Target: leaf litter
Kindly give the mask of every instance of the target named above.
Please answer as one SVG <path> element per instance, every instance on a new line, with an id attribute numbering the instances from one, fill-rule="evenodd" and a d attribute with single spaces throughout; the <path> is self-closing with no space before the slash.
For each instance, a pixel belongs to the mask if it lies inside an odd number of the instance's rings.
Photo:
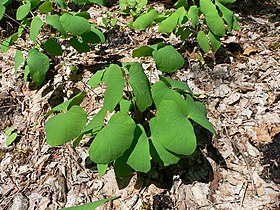
<path id="1" fill-rule="evenodd" d="M 1 121 L 0 128 L 0 167 L 1 171 L 0 184 L 0 209 L 54 209 L 76 205 L 121 194 L 122 198 L 104 205 L 98 209 L 268 209 L 279 209 L 280 191 L 280 146 L 279 141 L 280 129 L 280 68 L 279 59 L 280 53 L 279 44 L 279 22 L 270 21 L 271 11 L 266 12 L 267 8 L 262 0 L 252 7 L 260 6 L 261 12 L 248 18 L 241 13 L 241 30 L 234 33 L 223 42 L 228 43 L 237 42 L 245 51 L 236 50 L 237 54 L 229 52 L 222 56 L 222 62 L 218 58 L 212 67 L 206 60 L 198 61 L 202 58 L 199 52 L 191 52 L 194 57 L 184 69 L 172 76 L 183 81 L 187 81 L 193 92 L 200 93 L 199 100 L 206 104 L 208 115 L 218 134 L 212 141 L 203 132 L 199 133 L 199 149 L 188 159 L 180 161 L 176 166 L 146 175 L 137 174 L 130 179 L 115 180 L 114 171 L 110 168 L 103 177 L 99 177 L 96 171 L 89 169 L 86 163 L 88 146 L 91 140 L 87 138 L 83 139 L 80 145 L 74 150 L 69 144 L 57 147 L 52 147 L 46 144 L 44 127 L 45 121 L 43 114 L 49 110 L 51 101 L 53 106 L 70 97 L 79 90 L 87 90 L 86 82 L 90 77 L 92 69 L 100 68 L 110 62 L 133 60 L 124 48 L 132 49 L 141 45 L 146 45 L 148 41 L 158 38 L 165 39 L 165 37 L 156 37 L 153 27 L 145 32 L 132 33 L 124 30 L 126 41 L 119 44 L 117 38 L 112 39 L 116 44 L 110 43 L 91 52 L 79 54 L 73 52 L 65 58 L 65 63 L 56 65 L 58 71 L 53 83 L 49 82 L 39 90 L 33 90 L 21 81 L 14 79 L 12 62 L 15 51 L 10 50 L 8 54 L 0 54 L 1 59 L 0 114 Z M 95 113 L 100 109 L 104 92 L 101 87 L 87 92 L 87 96 L 82 105 L 88 112 Z M 5 144 L 5 129 L 12 126 L 17 130 L 20 139 L 8 148 Z M 72 64 L 84 72 L 82 80 L 72 81 L 70 77 Z M 149 70 L 155 66 L 147 59 L 142 59 L 145 68 L 154 80 L 159 77 Z M 93 6 L 94 16 L 99 17 L 107 12 L 102 8 Z M 103 64 L 98 63 L 100 56 L 102 52 Z M 125 23 L 124 17 L 119 17 L 121 23 Z M 172 38 L 171 44 L 177 40 Z"/>

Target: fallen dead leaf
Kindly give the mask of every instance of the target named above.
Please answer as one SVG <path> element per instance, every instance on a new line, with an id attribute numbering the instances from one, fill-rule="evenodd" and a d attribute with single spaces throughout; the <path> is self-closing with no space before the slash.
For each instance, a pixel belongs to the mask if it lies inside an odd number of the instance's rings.
<path id="1" fill-rule="evenodd" d="M 258 53 L 262 51 L 260 50 L 262 49 L 253 47 L 249 47 L 245 49 L 243 53 L 243 55 L 250 56 L 252 54 Z"/>
<path id="2" fill-rule="evenodd" d="M 272 139 L 269 133 L 268 129 L 266 125 L 261 125 L 257 128 L 255 128 L 257 140 L 257 144 L 267 144 L 272 142 Z"/>

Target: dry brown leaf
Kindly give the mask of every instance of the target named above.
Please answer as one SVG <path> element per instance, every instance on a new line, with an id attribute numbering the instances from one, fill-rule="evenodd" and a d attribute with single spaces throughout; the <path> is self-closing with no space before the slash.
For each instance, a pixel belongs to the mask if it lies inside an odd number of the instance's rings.
<path id="1" fill-rule="evenodd" d="M 262 51 L 260 50 L 262 49 L 253 47 L 249 47 L 245 49 L 243 53 L 243 55 L 250 56 L 252 54 L 257 53 Z"/>
<path id="2" fill-rule="evenodd" d="M 261 125 L 257 128 L 255 128 L 257 140 L 258 145 L 259 144 L 264 144 L 271 143 L 272 141 L 271 135 L 269 133 L 268 129 L 266 125 Z"/>

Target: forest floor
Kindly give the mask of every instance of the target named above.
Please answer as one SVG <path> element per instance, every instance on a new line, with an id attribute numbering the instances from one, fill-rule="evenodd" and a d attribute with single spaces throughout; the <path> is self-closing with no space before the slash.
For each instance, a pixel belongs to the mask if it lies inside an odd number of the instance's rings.
<path id="1" fill-rule="evenodd" d="M 187 61 L 183 69 L 170 76 L 187 82 L 193 91 L 200 94 L 199 98 L 208 108 L 208 117 L 218 133 L 217 138 L 198 132 L 199 147 L 193 155 L 164 170 L 153 171 L 148 174 L 137 174 L 125 180 L 115 180 L 114 171 L 111 167 L 103 177 L 99 177 L 95 166 L 88 159 L 88 139 L 85 138 L 77 148 L 73 149 L 70 144 L 57 147 L 46 145 L 44 113 L 55 105 L 70 97 L 78 91 L 84 91 L 88 94 L 81 106 L 91 115 L 101 108 L 102 88 L 98 88 L 93 92 L 88 89 L 86 83 L 94 71 L 101 69 L 112 63 L 135 61 L 130 55 L 133 48 L 163 40 L 179 46 L 176 37 L 167 38 L 156 33 L 154 28 L 141 32 L 134 32 L 129 29 L 120 30 L 114 29 L 107 33 L 107 42 L 88 53 L 79 54 L 72 52 L 64 57 L 62 62 L 53 67 L 57 73 L 49 76 L 47 82 L 39 89 L 34 89 L 31 84 L 25 84 L 22 78 L 23 70 L 19 72 L 19 79 L 15 79 L 13 61 L 15 50 L 11 49 L 7 54 L 0 54 L 0 205 L 0 209 L 22 210 L 31 209 L 54 209 L 81 204 L 114 196 L 121 196 L 121 198 L 103 205 L 100 209 L 179 209 L 280 209 L 280 35 L 280 4 L 275 1 L 255 1 L 249 5 L 246 1 L 230 6 L 240 18 L 241 29 L 225 37 L 222 48 L 214 58 L 213 54 L 202 55 L 191 40 L 186 41 L 183 53 Z M 90 10 L 93 19 L 100 23 L 100 18 L 109 12 L 112 17 L 116 16 L 116 7 L 109 8 L 94 6 Z M 19 139 L 9 147 L 5 146 L 6 137 L 4 133 L 8 127 L 16 128 Z M 146 70 L 154 67 L 150 59 L 139 59 Z M 78 67 L 78 73 L 72 74 L 69 68 L 74 65 Z M 120 25 L 125 25 L 126 17 L 117 17 Z M 17 43 L 24 45 L 24 41 Z"/>

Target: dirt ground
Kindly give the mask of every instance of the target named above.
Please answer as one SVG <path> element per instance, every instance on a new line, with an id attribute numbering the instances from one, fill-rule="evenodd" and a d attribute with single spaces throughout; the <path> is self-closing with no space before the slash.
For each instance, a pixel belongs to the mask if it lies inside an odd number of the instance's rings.
<path id="1" fill-rule="evenodd" d="M 39 89 L 34 87 L 30 81 L 27 85 L 23 81 L 23 70 L 19 71 L 19 78 L 15 79 L 13 61 L 15 50 L 11 49 L 8 53 L 0 55 L 0 209 L 20 210 L 35 209 L 56 209 L 85 203 L 114 196 L 121 196 L 121 198 L 104 205 L 98 209 L 153 209 L 157 210 L 166 209 L 280 209 L 280 37 L 280 1 L 241 1 L 231 6 L 240 19 L 241 30 L 233 32 L 224 39 L 222 48 L 215 57 L 211 53 L 201 56 L 192 39 L 180 45 L 175 37 L 166 37 L 155 33 L 155 26 L 144 32 L 134 32 L 128 29 L 119 30 L 113 29 L 106 33 L 107 41 L 88 53 L 77 54 L 73 51 L 63 57 L 62 61 L 54 65 L 52 73 L 48 75 L 46 83 Z M 46 144 L 44 125 L 45 120 L 43 115 L 52 107 L 66 100 L 78 91 L 85 91 L 87 95 L 81 106 L 92 116 L 101 106 L 103 89 L 100 87 L 91 92 L 86 83 L 94 71 L 101 69 L 111 63 L 135 61 L 131 56 L 132 49 L 144 45 L 153 43 L 159 40 L 164 40 L 179 47 L 187 61 L 183 69 L 169 76 L 187 82 L 193 91 L 200 94 L 199 99 L 207 106 L 209 119 L 213 124 L 219 136 L 213 137 L 201 129 L 197 128 L 198 148 L 193 155 L 180 161 L 176 166 L 171 166 L 163 170 L 154 170 L 148 174 L 137 174 L 124 180 L 115 180 L 114 171 L 111 167 L 103 177 L 99 177 L 95 166 L 88 158 L 89 139 L 85 138 L 77 148 L 73 149 L 70 144 L 57 147 L 52 147 Z M 107 8 L 94 6 L 89 10 L 93 19 L 99 24 L 101 17 L 109 11 L 112 17 L 117 16 L 116 7 Z M 9 126 L 15 128 L 19 138 L 9 147 L 5 146 L 6 137 L 4 133 Z M 147 70 L 154 68 L 154 64 L 148 59 L 138 59 Z M 78 74 L 72 74 L 69 68 L 74 65 L 78 67 Z M 120 25 L 125 25 L 126 17 L 117 17 Z M 20 40 L 17 44 L 28 48 L 28 44 Z M 155 74 L 150 77 L 156 78 Z"/>

